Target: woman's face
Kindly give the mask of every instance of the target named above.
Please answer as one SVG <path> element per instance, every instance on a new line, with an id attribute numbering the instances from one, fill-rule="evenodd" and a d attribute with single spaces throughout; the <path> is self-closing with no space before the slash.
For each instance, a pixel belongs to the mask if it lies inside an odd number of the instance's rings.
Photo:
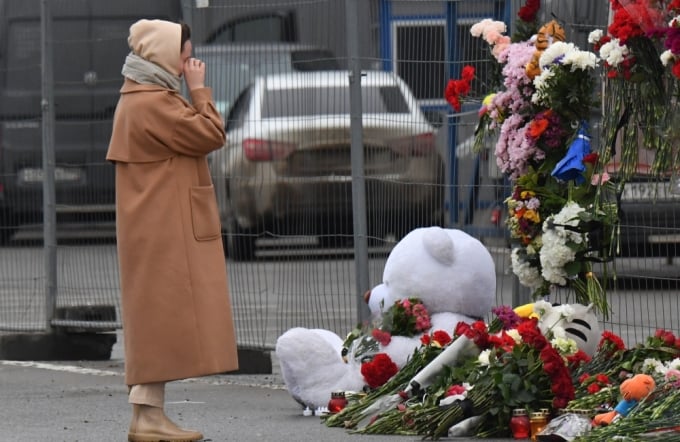
<path id="1" fill-rule="evenodd" d="M 191 57 L 192 53 L 192 44 L 190 40 L 187 40 L 184 45 L 181 51 L 180 56 L 180 62 L 179 69 L 180 77 L 183 76 L 185 62 Z"/>

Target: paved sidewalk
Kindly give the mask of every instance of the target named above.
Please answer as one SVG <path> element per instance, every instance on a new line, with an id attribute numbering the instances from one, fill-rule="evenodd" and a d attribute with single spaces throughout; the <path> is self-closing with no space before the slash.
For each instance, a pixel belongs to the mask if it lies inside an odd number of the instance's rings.
<path id="1" fill-rule="evenodd" d="M 0 361 L 0 442 L 107 442 L 126 441 L 130 410 L 127 400 L 127 389 L 123 382 L 123 362 L 120 344 L 115 345 L 111 360 L 76 362 Z M 273 374 L 261 375 L 221 375 L 187 380 L 168 384 L 166 396 L 167 414 L 182 426 L 198 429 L 205 434 L 205 441 L 220 442 L 232 441 L 311 442 L 323 441 L 328 442 L 353 441 L 374 442 L 396 440 L 407 442 L 422 440 L 416 436 L 380 436 L 352 434 L 344 429 L 326 427 L 318 417 L 304 417 L 300 406 L 287 393 L 280 376 L 278 364 L 273 360 Z"/>

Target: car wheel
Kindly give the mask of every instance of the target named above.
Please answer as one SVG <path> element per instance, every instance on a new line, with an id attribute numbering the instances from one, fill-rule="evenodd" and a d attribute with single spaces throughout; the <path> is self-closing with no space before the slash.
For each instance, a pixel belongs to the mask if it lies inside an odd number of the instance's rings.
<path id="1" fill-rule="evenodd" d="M 255 259 L 256 240 L 257 236 L 253 230 L 240 228 L 234 221 L 230 230 L 223 234 L 223 236 L 225 255 L 235 261 L 251 261 Z"/>

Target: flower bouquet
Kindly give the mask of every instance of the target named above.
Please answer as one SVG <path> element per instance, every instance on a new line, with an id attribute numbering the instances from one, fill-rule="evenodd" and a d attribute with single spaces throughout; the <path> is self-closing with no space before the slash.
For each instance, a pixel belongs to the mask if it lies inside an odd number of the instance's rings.
<path id="1" fill-rule="evenodd" d="M 672 64 L 676 71 L 673 52 L 680 53 L 680 49 L 675 42 L 678 36 L 673 19 L 680 5 L 677 1 L 623 0 L 610 0 L 613 17 L 606 34 L 601 30 L 594 30 L 588 38 L 602 59 L 606 75 L 604 86 L 603 115 L 604 140 L 613 157 L 616 153 L 619 160 L 615 165 L 621 186 L 636 173 L 641 172 L 638 167 L 639 162 L 645 163 L 644 159 L 638 158 L 640 146 L 655 152 L 651 172 L 658 175 L 666 173 L 678 159 L 673 157 L 673 150 L 670 133 L 677 132 L 674 109 L 677 104 L 677 82 L 672 79 L 672 70 L 665 69 L 664 64 Z M 669 51 L 663 52 L 664 45 Z"/>
<path id="2" fill-rule="evenodd" d="M 370 361 L 380 350 L 380 345 L 387 346 L 391 341 L 393 336 L 401 336 L 412 337 L 429 330 L 431 326 L 429 313 L 419 298 L 408 298 L 395 301 L 383 314 L 379 323 L 357 327 L 348 334 L 343 344 L 342 356 L 346 361 L 350 357 L 362 362 Z"/>
<path id="3" fill-rule="evenodd" d="M 508 211 L 507 225 L 514 244 L 511 255 L 513 271 L 521 283 L 531 289 L 535 298 L 548 295 L 553 287 L 567 287 L 575 294 L 575 303 L 592 304 L 606 317 L 608 308 L 605 291 L 593 271 L 593 262 L 606 263 L 612 259 L 616 237 L 618 214 L 613 185 L 602 166 L 609 161 L 608 155 L 592 151 L 588 121 L 597 105 L 595 89 L 599 59 L 594 53 L 582 50 L 565 40 L 564 30 L 554 20 L 540 28 L 535 41 L 513 41 L 498 52 L 494 42 L 491 52 L 502 67 L 503 84 L 501 89 L 488 96 L 482 104 L 480 124 L 482 133 L 498 132 L 495 154 L 498 166 L 513 183 L 513 192 L 506 200 Z M 480 29 L 471 28 L 472 35 L 484 36 L 501 28 L 494 21 L 479 22 Z"/>

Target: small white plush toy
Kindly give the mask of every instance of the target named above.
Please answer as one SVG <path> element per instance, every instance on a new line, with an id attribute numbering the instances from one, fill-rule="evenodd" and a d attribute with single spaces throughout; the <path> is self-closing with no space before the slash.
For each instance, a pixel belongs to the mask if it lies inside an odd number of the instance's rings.
<path id="1" fill-rule="evenodd" d="M 382 315 L 397 301 L 412 298 L 419 298 L 430 315 L 431 328 L 425 333 L 443 330 L 452 336 L 459 321 L 472 322 L 478 319 L 485 320 L 495 304 L 496 278 L 494 262 L 488 250 L 480 241 L 460 230 L 427 227 L 413 230 L 394 247 L 385 264 L 382 282 L 365 295 L 374 323 L 379 323 Z M 366 383 L 360 371 L 362 363 L 352 356 L 342 359 L 343 340 L 330 330 L 299 328 L 289 329 L 277 339 L 276 354 L 287 389 L 294 399 L 303 405 L 314 409 L 327 404 L 333 391 L 360 391 Z M 380 345 L 379 351 L 388 355 L 400 369 L 421 343 L 421 334 L 410 337 L 393 335 L 388 345 Z"/>

